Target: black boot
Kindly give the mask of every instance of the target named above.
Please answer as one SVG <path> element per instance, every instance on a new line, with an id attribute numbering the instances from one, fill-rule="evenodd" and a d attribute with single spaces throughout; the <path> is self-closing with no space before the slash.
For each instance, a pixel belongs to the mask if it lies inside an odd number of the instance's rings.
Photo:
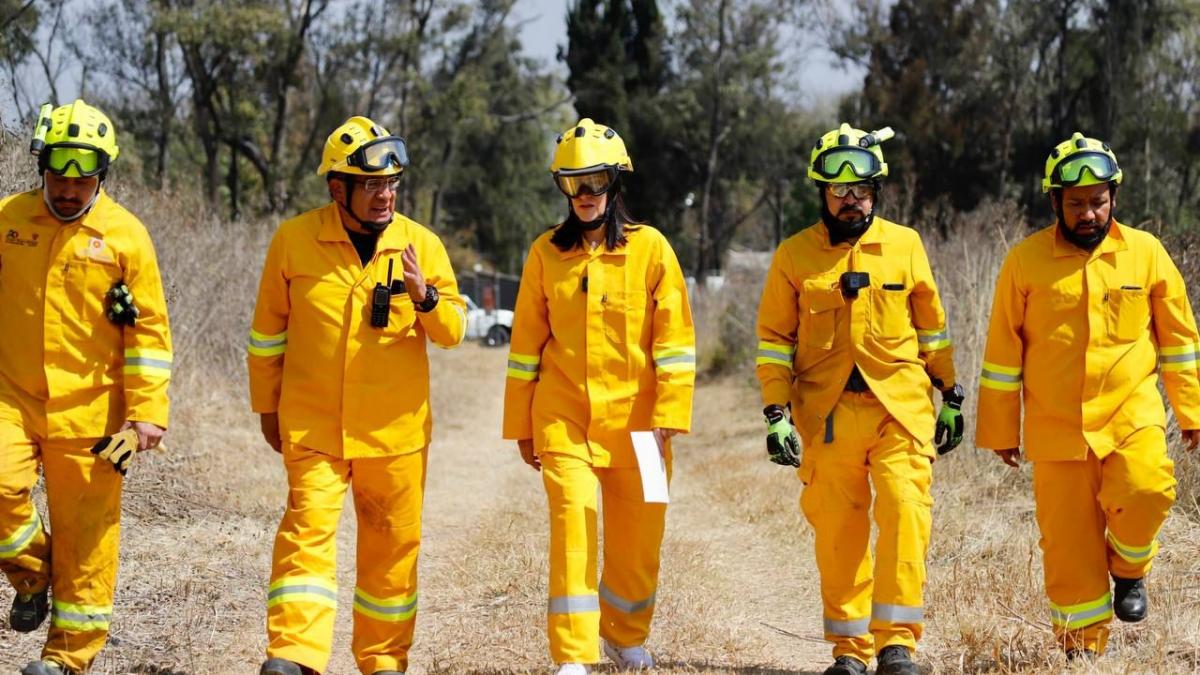
<path id="1" fill-rule="evenodd" d="M 1114 612 L 1117 618 L 1124 622 L 1140 622 L 1146 617 L 1148 610 L 1148 599 L 1143 579 L 1125 579 L 1114 576 Z"/>
<path id="2" fill-rule="evenodd" d="M 882 648 L 877 657 L 877 664 L 876 675 L 919 675 L 919 670 L 914 662 L 910 658 L 908 649 L 901 645 L 893 645 Z"/>
<path id="3" fill-rule="evenodd" d="M 834 664 L 824 671 L 824 675 L 866 675 L 867 671 L 866 664 L 853 657 L 846 655 L 836 657 Z"/>
<path id="4" fill-rule="evenodd" d="M 288 660 L 276 657 L 268 659 L 260 668 L 259 675 L 318 675 L 316 671 Z"/>
<path id="5" fill-rule="evenodd" d="M 28 594 L 18 594 L 14 597 L 9 616 L 9 624 L 12 629 L 19 632 L 26 633 L 36 630 L 44 621 L 49 613 L 48 589 L 38 593 Z"/>

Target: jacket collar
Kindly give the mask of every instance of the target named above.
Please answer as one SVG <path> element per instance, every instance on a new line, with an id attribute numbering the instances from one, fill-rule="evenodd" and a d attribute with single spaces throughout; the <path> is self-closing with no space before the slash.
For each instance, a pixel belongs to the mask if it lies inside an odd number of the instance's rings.
<path id="1" fill-rule="evenodd" d="M 1064 238 L 1056 221 L 1052 226 L 1054 233 L 1053 256 L 1057 258 L 1078 255 L 1082 255 L 1091 258 L 1101 255 L 1127 250 L 1128 246 L 1124 232 L 1125 226 L 1121 224 L 1114 218 L 1108 233 L 1094 251 L 1086 251 L 1076 246 Z"/>
<path id="2" fill-rule="evenodd" d="M 318 240 L 324 242 L 343 242 L 350 245 L 350 240 L 340 216 L 338 204 L 331 202 L 320 209 L 319 215 L 321 224 L 318 234 Z M 408 219 L 398 213 L 394 213 L 392 221 L 388 226 L 379 236 L 375 252 L 394 251 L 403 250 L 411 240 L 408 224 Z"/>
<path id="3" fill-rule="evenodd" d="M 610 251 L 606 249 L 603 242 L 595 248 L 590 250 L 584 245 L 577 245 L 566 251 L 561 251 L 555 245 L 555 249 L 559 251 L 560 258 L 565 260 L 581 256 L 587 256 L 591 257 L 615 255 L 616 256 L 623 256 L 627 255 L 630 242 L 636 234 L 636 229 L 627 229 L 626 232 L 627 241 L 625 245 Z M 561 226 L 561 222 L 555 229 Z"/>
<path id="4" fill-rule="evenodd" d="M 51 213 L 44 200 L 44 188 L 39 188 L 32 191 L 31 196 L 36 202 L 34 217 L 41 225 L 66 227 L 77 226 L 89 230 L 103 237 L 106 233 L 109 219 L 105 214 L 113 204 L 112 200 L 101 187 L 94 203 L 85 215 L 73 221 L 61 221 Z"/>

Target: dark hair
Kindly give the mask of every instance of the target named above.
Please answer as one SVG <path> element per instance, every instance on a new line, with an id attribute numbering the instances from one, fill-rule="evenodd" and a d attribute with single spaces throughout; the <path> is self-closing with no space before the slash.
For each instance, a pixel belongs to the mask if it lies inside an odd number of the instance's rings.
<path id="1" fill-rule="evenodd" d="M 607 194 L 610 201 L 605 211 L 605 248 L 610 251 L 625 245 L 628 231 L 647 223 L 634 217 L 626 206 L 618 184 L 612 187 Z M 551 242 L 561 251 L 566 252 L 577 246 L 582 246 L 584 239 L 584 229 L 583 224 L 576 215 L 568 200 L 568 215 L 551 236 Z"/>

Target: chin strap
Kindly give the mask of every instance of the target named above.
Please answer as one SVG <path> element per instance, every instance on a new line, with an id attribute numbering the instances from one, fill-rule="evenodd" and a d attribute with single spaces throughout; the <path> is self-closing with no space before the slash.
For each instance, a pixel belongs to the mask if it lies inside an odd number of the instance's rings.
<path id="1" fill-rule="evenodd" d="M 98 198 L 100 190 L 100 185 L 97 185 L 96 190 L 91 198 L 78 213 L 70 217 L 65 216 L 56 210 L 49 198 L 43 181 L 42 191 L 43 195 L 43 201 L 50 213 L 57 219 L 63 222 L 73 222 L 81 218 L 87 214 L 94 205 Z"/>
<path id="2" fill-rule="evenodd" d="M 374 221 L 369 221 L 361 219 L 355 214 L 350 205 L 350 199 L 353 193 L 355 186 L 355 180 L 348 178 L 343 178 L 343 183 L 346 189 L 346 196 L 341 205 L 348 215 L 364 229 L 372 233 L 378 234 L 385 230 L 392 221 L 390 216 L 387 221 L 382 222 Z"/>

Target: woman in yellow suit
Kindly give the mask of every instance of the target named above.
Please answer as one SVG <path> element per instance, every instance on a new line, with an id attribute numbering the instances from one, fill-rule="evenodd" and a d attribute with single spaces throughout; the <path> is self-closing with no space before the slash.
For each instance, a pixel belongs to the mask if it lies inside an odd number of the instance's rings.
<path id="1" fill-rule="evenodd" d="M 623 141 L 613 130 L 585 118 L 559 136 L 550 172 L 571 206 L 565 221 L 536 239 L 527 257 L 516 306 L 505 398 L 504 438 L 517 440 L 523 461 L 542 473 L 550 510 L 550 565 L 548 627 L 551 654 L 560 675 L 583 674 L 599 659 L 602 637 L 604 653 L 622 668 L 652 668 L 654 660 L 644 647 L 654 610 L 666 504 L 645 502 L 630 432 L 653 431 L 669 473 L 671 436 L 689 431 L 695 371 L 694 330 L 682 272 L 672 248 L 660 232 L 631 218 L 620 196 L 620 175 L 633 169 Z M 605 541 L 603 576 L 597 583 L 597 491 L 603 493 Z"/>

